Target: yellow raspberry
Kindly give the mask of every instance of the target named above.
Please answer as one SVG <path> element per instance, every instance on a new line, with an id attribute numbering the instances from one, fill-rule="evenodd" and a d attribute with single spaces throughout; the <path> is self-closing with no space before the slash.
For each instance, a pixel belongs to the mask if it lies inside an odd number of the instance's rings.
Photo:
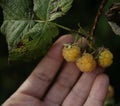
<path id="1" fill-rule="evenodd" d="M 104 68 L 108 67 L 109 66 L 113 63 L 113 55 L 108 49 L 104 49 L 99 55 L 98 61 L 99 65 L 103 67 Z"/>
<path id="2" fill-rule="evenodd" d="M 114 89 L 112 85 L 109 85 L 108 89 L 108 93 L 107 94 L 106 99 L 110 99 L 114 97 L 114 92 L 115 94 Z"/>
<path id="3" fill-rule="evenodd" d="M 63 49 L 62 52 L 62 54 L 65 60 L 69 62 L 75 62 L 77 58 L 81 55 L 81 51 L 79 47 L 76 45 L 74 45 L 66 44 Z"/>
<path id="4" fill-rule="evenodd" d="M 89 72 L 93 71 L 96 67 L 96 62 L 92 54 L 86 53 L 84 54 L 83 55 L 83 56 L 76 61 L 76 64 L 79 69 L 83 72 Z"/>

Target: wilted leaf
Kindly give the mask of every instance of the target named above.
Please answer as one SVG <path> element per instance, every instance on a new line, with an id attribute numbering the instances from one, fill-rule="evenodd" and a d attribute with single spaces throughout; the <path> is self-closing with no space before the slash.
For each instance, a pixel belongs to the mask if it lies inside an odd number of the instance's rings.
<path id="1" fill-rule="evenodd" d="M 43 55 L 48 49 L 48 48 L 52 43 L 52 39 L 56 36 L 57 36 L 59 32 L 57 27 L 56 24 L 55 24 L 51 22 L 50 21 L 55 19 L 60 16 L 64 15 L 70 8 L 73 0 L 1 0 L 0 3 L 0 4 L 3 9 L 4 17 L 4 21 L 1 27 L 1 32 L 5 34 L 6 35 L 6 39 L 8 43 L 9 55 L 9 59 L 10 61 L 19 60 L 23 60 L 27 61 L 35 59 Z"/>
<path id="2" fill-rule="evenodd" d="M 12 20 L 10 21 L 4 21 L 4 22 L 1 28 L 2 28 L 2 31 L 5 32 L 7 41 L 9 46 L 8 45 L 9 51 L 9 59 L 12 61 L 17 59 L 18 60 L 23 60 L 27 61 L 33 59 L 35 59 L 41 55 L 43 55 L 47 50 L 49 46 L 52 42 L 52 38 L 54 38 L 57 34 L 58 36 L 58 30 L 56 26 L 52 23 L 48 22 L 35 23 L 35 22 L 31 20 L 27 21 L 26 20 L 20 21 L 21 20 L 17 21 Z"/>
<path id="3" fill-rule="evenodd" d="M 120 35 L 120 2 L 116 3 L 114 3 L 108 11 L 107 10 L 106 16 L 108 20 L 108 22 L 111 27 L 116 35 Z"/>

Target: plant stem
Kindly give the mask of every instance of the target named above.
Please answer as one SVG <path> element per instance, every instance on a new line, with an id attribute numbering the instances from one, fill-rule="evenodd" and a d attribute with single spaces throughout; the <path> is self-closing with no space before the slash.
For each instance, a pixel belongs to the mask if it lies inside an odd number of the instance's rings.
<path id="1" fill-rule="evenodd" d="M 97 24 L 102 13 L 102 11 L 104 7 L 108 0 L 102 0 L 102 1 L 99 8 L 97 12 L 97 14 L 94 21 L 92 28 L 90 32 L 90 39 L 93 40 L 93 36 L 96 29 Z"/>
<path id="2" fill-rule="evenodd" d="M 71 33 L 76 33 L 77 35 L 76 39 L 77 38 L 78 40 L 79 37 L 78 36 L 82 36 L 86 37 L 86 34 L 84 30 L 83 31 L 83 28 L 81 32 L 77 30 L 71 29 L 62 25 L 48 21 L 49 22 L 55 25 L 60 28 L 65 30 Z M 40 22 L 48 22 L 46 21 L 38 20 L 34 20 L 39 23 Z"/>
<path id="3" fill-rule="evenodd" d="M 55 25 L 67 31 L 72 32 L 73 30 L 69 28 L 56 23 L 54 23 Z"/>

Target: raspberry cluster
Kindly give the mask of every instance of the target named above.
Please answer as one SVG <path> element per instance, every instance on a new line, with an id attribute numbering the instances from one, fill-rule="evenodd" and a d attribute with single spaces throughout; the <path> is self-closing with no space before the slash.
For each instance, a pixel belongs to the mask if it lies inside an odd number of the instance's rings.
<path id="1" fill-rule="evenodd" d="M 79 71 L 85 72 L 89 72 L 94 71 L 97 65 L 101 66 L 101 67 L 105 68 L 109 66 L 113 63 L 113 55 L 110 50 L 106 48 L 100 47 L 91 52 L 89 52 L 86 48 L 82 48 L 76 43 L 72 43 L 74 44 L 65 44 L 62 51 L 63 58 L 68 62 L 75 62 L 76 66 L 81 70 Z"/>

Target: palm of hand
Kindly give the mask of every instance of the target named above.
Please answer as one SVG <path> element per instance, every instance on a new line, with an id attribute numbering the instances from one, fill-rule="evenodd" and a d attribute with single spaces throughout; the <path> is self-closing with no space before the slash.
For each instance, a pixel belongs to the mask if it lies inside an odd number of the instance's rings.
<path id="1" fill-rule="evenodd" d="M 52 47 L 48 53 L 38 65 L 31 74 L 28 78 L 23 84 L 2 106 L 62 106 L 90 106 L 103 106 L 103 104 L 108 87 L 109 83 L 108 78 L 105 74 L 102 73 L 102 69 L 98 67 L 94 72 L 88 73 L 84 73 L 82 74 L 73 63 L 66 63 L 65 61 L 63 65 L 63 59 L 61 55 L 61 50 L 64 43 L 72 41 L 73 38 L 71 36 L 67 35 L 68 36 L 64 36 L 57 41 Z"/>

